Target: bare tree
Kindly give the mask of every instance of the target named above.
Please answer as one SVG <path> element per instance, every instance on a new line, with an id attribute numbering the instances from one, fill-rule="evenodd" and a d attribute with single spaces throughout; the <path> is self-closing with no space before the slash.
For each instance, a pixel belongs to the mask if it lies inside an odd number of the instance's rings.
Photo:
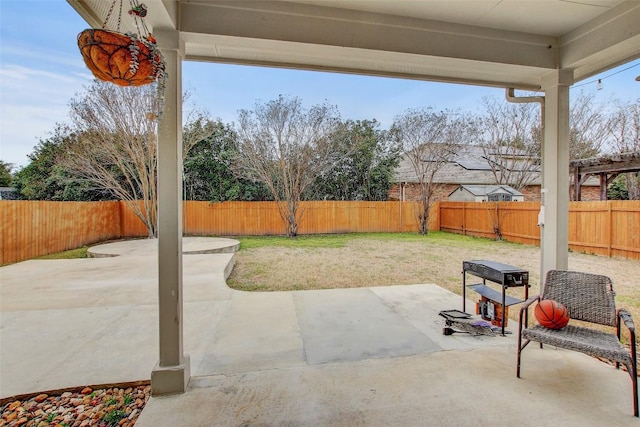
<path id="1" fill-rule="evenodd" d="M 401 145 L 405 157 L 410 163 L 416 178 L 420 193 L 420 209 L 417 214 L 419 222 L 419 232 L 426 235 L 428 231 L 429 211 L 432 203 L 435 184 L 434 179 L 436 174 L 444 165 L 452 160 L 460 144 L 467 142 L 465 139 L 470 135 L 470 123 L 466 117 L 457 117 L 457 113 L 442 111 L 437 113 L 428 108 L 411 109 L 396 117 L 392 126 L 392 132 L 396 137 Z"/>
<path id="2" fill-rule="evenodd" d="M 479 119 L 478 134 L 485 158 L 491 168 L 496 184 L 502 184 L 509 185 L 516 189 L 521 190 L 532 183 L 539 175 L 540 169 L 540 114 L 538 104 L 526 103 L 515 104 L 499 101 L 494 98 L 484 97 L 483 102 L 485 110 L 484 115 Z"/>
<path id="3" fill-rule="evenodd" d="M 570 128 L 569 132 L 570 144 L 570 160 L 575 160 L 595 157 L 599 155 L 603 150 L 608 132 L 606 107 L 602 104 L 595 101 L 595 95 L 582 92 L 571 98 L 570 111 Z"/>
<path id="4" fill-rule="evenodd" d="M 614 111 L 610 116 L 607 124 L 608 136 L 610 143 L 610 149 L 617 153 L 621 153 L 640 152 L 640 98 L 637 101 L 624 104 L 617 103 Z M 630 200 L 640 200 L 640 172 L 625 173 L 625 182 L 628 194 Z"/>
<path id="5" fill-rule="evenodd" d="M 121 87 L 95 80 L 82 97 L 71 100 L 71 117 L 75 127 L 75 140 L 63 161 L 70 172 L 90 182 L 97 188 L 103 189 L 124 202 L 147 227 L 149 238 L 156 235 L 157 194 L 156 189 L 156 128 L 157 94 L 155 86 L 129 87 Z"/>
<path id="6" fill-rule="evenodd" d="M 537 103 L 514 104 L 492 98 L 484 98 L 483 102 L 485 110 L 481 120 L 480 133 L 485 158 L 491 169 L 496 183 L 510 185 L 519 191 L 533 183 L 540 173 L 541 142 L 542 136 L 540 109 Z M 571 98 L 569 139 L 571 160 L 594 157 L 598 155 L 604 147 L 607 131 L 607 118 L 604 106 L 595 101 L 594 96 L 582 92 Z"/>
<path id="7" fill-rule="evenodd" d="M 74 126 L 74 140 L 61 163 L 70 173 L 90 183 L 94 188 L 110 193 L 116 198 L 125 202 L 127 206 L 147 227 L 149 237 L 157 236 L 157 133 L 158 93 L 155 85 L 135 87 L 122 87 L 95 80 L 87 89 L 85 94 L 71 101 L 71 116 Z M 204 112 L 194 108 L 188 116 L 188 123 L 184 128 L 183 156 L 187 155 L 190 149 L 201 140 L 206 138 L 215 130 L 213 125 Z"/>
<path id="8" fill-rule="evenodd" d="M 239 139 L 240 154 L 238 160 L 238 173 L 251 180 L 264 183 L 278 204 L 280 216 L 287 227 L 287 236 L 296 236 L 301 215 L 300 204 L 302 195 L 315 179 L 331 167 L 337 150 L 333 150 L 333 145 L 331 135 L 336 131 L 340 121 L 336 108 L 325 104 L 304 109 L 299 98 L 288 98 L 282 96 L 265 104 L 257 103 L 252 111 L 240 110 L 237 131 Z"/>

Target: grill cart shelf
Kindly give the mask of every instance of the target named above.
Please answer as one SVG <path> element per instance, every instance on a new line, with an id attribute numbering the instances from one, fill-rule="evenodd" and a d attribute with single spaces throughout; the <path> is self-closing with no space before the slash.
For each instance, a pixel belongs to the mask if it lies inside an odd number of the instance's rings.
<path id="1" fill-rule="evenodd" d="M 467 287 L 479 294 L 482 298 L 478 303 L 476 310 L 486 320 L 491 320 L 492 324 L 500 326 L 503 336 L 508 315 L 508 306 L 520 303 L 527 299 L 529 286 L 528 281 L 529 276 L 528 271 L 509 265 L 497 262 L 484 260 L 474 260 L 472 261 L 464 261 L 462 274 L 463 278 L 463 302 L 462 311 L 466 313 L 466 291 Z M 524 287 L 524 300 L 520 300 L 506 295 L 506 289 L 510 287 Z M 467 285 L 466 280 L 467 273 L 482 279 L 482 283 Z M 500 291 L 487 285 L 487 280 L 500 286 Z"/>

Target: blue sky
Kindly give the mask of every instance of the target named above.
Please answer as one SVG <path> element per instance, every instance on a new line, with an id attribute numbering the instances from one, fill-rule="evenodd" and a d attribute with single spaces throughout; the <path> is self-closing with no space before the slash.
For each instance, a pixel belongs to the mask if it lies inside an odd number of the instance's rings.
<path id="1" fill-rule="evenodd" d="M 50 136 L 56 123 L 68 122 L 68 102 L 91 81 L 92 75 L 85 67 L 77 47 L 76 36 L 88 26 L 65 0 L 0 0 L 0 159 L 18 167 L 28 164 L 27 156 L 40 141 Z M 281 94 L 300 97 L 305 105 L 309 106 L 326 101 L 337 106 L 344 119 L 377 119 L 386 129 L 395 117 L 409 108 L 432 106 L 436 109 L 458 109 L 474 111 L 480 107 L 483 96 L 504 97 L 504 90 L 500 89 L 362 76 L 194 62 L 184 62 L 183 67 L 183 86 L 192 93 L 191 102 L 207 111 L 213 117 L 228 123 L 236 121 L 238 109 L 251 109 L 257 101 L 269 101 Z M 574 91 L 594 92 L 598 100 L 607 101 L 617 99 L 626 102 L 640 98 L 640 83 L 633 81 L 640 73 L 640 59 L 575 85 Z M 603 78 L 603 90 L 597 90 L 597 78 Z"/>

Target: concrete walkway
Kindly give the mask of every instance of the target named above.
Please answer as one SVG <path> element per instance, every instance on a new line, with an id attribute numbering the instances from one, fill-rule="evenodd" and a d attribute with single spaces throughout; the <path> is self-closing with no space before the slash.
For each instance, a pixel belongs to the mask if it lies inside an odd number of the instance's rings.
<path id="1" fill-rule="evenodd" d="M 136 426 L 414 426 L 433 425 L 540 426 L 639 425 L 632 415 L 629 375 L 584 355 L 545 347 L 530 346 L 523 354 L 523 379 L 515 378 L 515 336 L 475 337 L 463 334 L 442 335 L 443 319 L 437 314 L 441 309 L 461 309 L 461 297 L 432 284 L 332 290 L 266 293 L 247 293 L 230 290 L 224 283 L 235 257 L 230 253 L 184 255 L 184 278 L 185 352 L 191 356 L 192 381 L 187 394 L 150 399 Z M 27 261 L 0 269 L 0 395 L 5 396 L 67 387 L 148 379 L 158 356 L 157 301 L 157 261 L 152 251 L 124 250 L 124 256 L 91 259 Z"/>
<path id="2" fill-rule="evenodd" d="M 93 246 L 88 249 L 88 255 L 95 258 L 104 257 L 127 256 L 157 256 L 157 239 L 136 239 L 134 240 L 128 240 L 111 242 Z M 223 238 L 197 237 L 183 237 L 183 255 L 225 253 L 235 253 L 239 248 L 239 242 L 233 239 Z"/>

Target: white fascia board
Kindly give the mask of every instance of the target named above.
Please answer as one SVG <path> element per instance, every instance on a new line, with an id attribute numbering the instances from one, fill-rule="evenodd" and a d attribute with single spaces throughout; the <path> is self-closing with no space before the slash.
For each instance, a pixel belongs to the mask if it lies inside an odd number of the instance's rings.
<path id="1" fill-rule="evenodd" d="M 156 29 L 170 29 L 175 30 L 178 21 L 179 5 L 176 0 L 146 0 L 147 12 L 145 19 L 145 23 L 152 33 Z M 86 22 L 93 28 L 100 28 L 102 27 L 111 3 L 104 0 L 66 0 Z M 121 32 L 137 30 L 132 18 L 127 13 L 123 7 L 122 25 Z M 117 8 L 114 13 L 118 12 Z"/>
<path id="2" fill-rule="evenodd" d="M 574 76 L 576 80 L 584 79 L 617 65 L 623 64 L 640 57 L 640 1 L 626 1 L 573 31 L 560 38 L 559 48 L 560 62 L 560 68 L 575 70 Z"/>
<path id="3" fill-rule="evenodd" d="M 92 28 L 101 28 L 104 21 L 104 17 L 100 17 L 93 9 L 90 4 L 86 1 L 80 0 L 66 0 L 70 5 Z"/>
<path id="4" fill-rule="evenodd" d="M 435 21 L 293 3 L 264 1 L 256 2 L 251 1 L 233 2 L 216 1 L 180 3 L 180 29 L 186 33 L 230 36 L 246 40 L 257 39 L 398 53 L 436 57 L 460 59 L 547 69 L 557 69 L 556 38 L 529 34 Z"/>

